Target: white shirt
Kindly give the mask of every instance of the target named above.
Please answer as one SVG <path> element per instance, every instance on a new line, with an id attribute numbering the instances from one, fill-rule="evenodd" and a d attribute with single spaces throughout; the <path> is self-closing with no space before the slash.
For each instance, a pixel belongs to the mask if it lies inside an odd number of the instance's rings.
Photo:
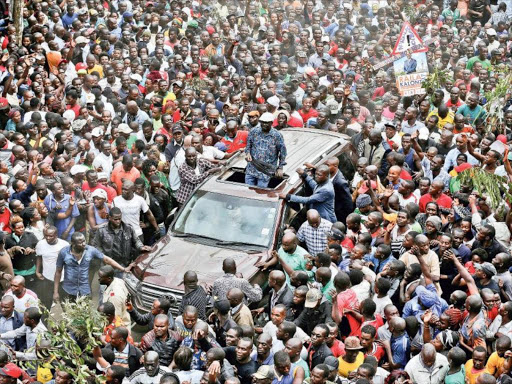
<path id="1" fill-rule="evenodd" d="M 202 153 L 198 153 L 198 157 L 201 157 L 206 159 L 210 161 L 223 159 L 225 156 L 225 152 L 220 151 L 219 149 L 213 146 L 204 146 L 203 144 L 203 151 Z"/>
<path id="2" fill-rule="evenodd" d="M 56 263 L 60 250 L 65 247 L 69 245 L 69 243 L 62 239 L 57 239 L 56 244 L 48 244 L 47 240 L 43 239 L 38 242 L 35 249 L 37 256 L 42 258 L 42 265 L 43 269 L 42 273 L 45 278 L 53 282 L 56 269 Z M 62 274 L 62 281 L 64 277 Z"/>
<path id="3" fill-rule="evenodd" d="M 108 179 L 110 179 L 110 175 L 113 169 L 113 159 L 112 155 L 108 156 L 108 157 L 102 152 L 100 152 L 94 159 L 92 164 L 95 169 L 101 168 L 103 172 L 107 173 Z"/>
<path id="4" fill-rule="evenodd" d="M 14 301 L 14 308 L 17 312 L 24 313 L 27 308 L 34 307 L 38 308 L 39 302 L 38 297 L 36 293 L 29 289 L 26 289 L 25 294 L 20 298 L 13 293 L 10 288 L 3 296 L 9 296 L 13 297 Z"/>
<path id="5" fill-rule="evenodd" d="M 179 167 L 185 162 L 185 150 L 181 147 L 176 153 L 172 160 L 170 164 L 169 181 L 170 187 L 172 191 L 177 191 L 180 187 L 181 183 L 178 171 Z"/>
<path id="6" fill-rule="evenodd" d="M 140 226 L 140 212 L 146 213 L 149 209 L 149 207 L 145 200 L 141 196 L 136 195 L 135 194 L 131 200 L 125 200 L 122 196 L 118 196 L 113 199 L 113 206 L 118 207 L 122 212 L 122 222 L 126 224 L 131 226 L 134 230 L 137 236 L 141 236 L 143 232 Z"/>

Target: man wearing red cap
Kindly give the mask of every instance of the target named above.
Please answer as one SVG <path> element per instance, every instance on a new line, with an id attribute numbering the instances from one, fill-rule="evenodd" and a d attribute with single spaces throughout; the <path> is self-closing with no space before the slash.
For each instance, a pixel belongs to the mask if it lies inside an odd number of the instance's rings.
<path id="1" fill-rule="evenodd" d="M 2 377 L 0 380 L 3 384 L 16 384 L 18 379 L 22 376 L 23 371 L 17 366 L 13 363 L 7 363 L 4 367 L 0 368 L 0 376 Z"/>

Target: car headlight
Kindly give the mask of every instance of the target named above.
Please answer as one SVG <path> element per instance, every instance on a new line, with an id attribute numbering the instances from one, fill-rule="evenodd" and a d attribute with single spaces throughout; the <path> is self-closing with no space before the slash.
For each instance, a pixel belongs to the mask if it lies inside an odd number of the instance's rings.
<path id="1" fill-rule="evenodd" d="M 124 274 L 124 280 L 126 284 L 135 290 L 138 284 L 139 284 L 139 280 L 131 273 L 126 273 L 128 274 Z"/>

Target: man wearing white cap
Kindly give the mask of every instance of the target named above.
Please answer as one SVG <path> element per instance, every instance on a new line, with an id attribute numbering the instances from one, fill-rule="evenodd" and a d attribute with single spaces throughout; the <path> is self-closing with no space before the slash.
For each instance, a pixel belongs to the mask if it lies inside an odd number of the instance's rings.
<path id="1" fill-rule="evenodd" d="M 263 188 L 267 187 L 271 177 L 283 178 L 283 168 L 286 163 L 286 156 L 287 152 L 283 137 L 276 129 L 272 128 L 274 117 L 272 113 L 264 112 L 259 119 L 260 126 L 254 128 L 249 132 L 246 150 L 246 156 L 247 164 L 245 180 L 246 184 Z"/>

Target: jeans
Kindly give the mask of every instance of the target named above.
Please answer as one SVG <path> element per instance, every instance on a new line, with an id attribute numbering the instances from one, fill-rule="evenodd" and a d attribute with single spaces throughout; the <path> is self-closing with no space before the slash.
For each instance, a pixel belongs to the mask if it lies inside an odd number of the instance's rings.
<path id="1" fill-rule="evenodd" d="M 247 185 L 260 187 L 261 188 L 267 188 L 268 186 L 269 180 L 266 181 L 262 179 L 259 179 L 254 176 L 246 174 L 245 177 L 245 182 Z"/>

